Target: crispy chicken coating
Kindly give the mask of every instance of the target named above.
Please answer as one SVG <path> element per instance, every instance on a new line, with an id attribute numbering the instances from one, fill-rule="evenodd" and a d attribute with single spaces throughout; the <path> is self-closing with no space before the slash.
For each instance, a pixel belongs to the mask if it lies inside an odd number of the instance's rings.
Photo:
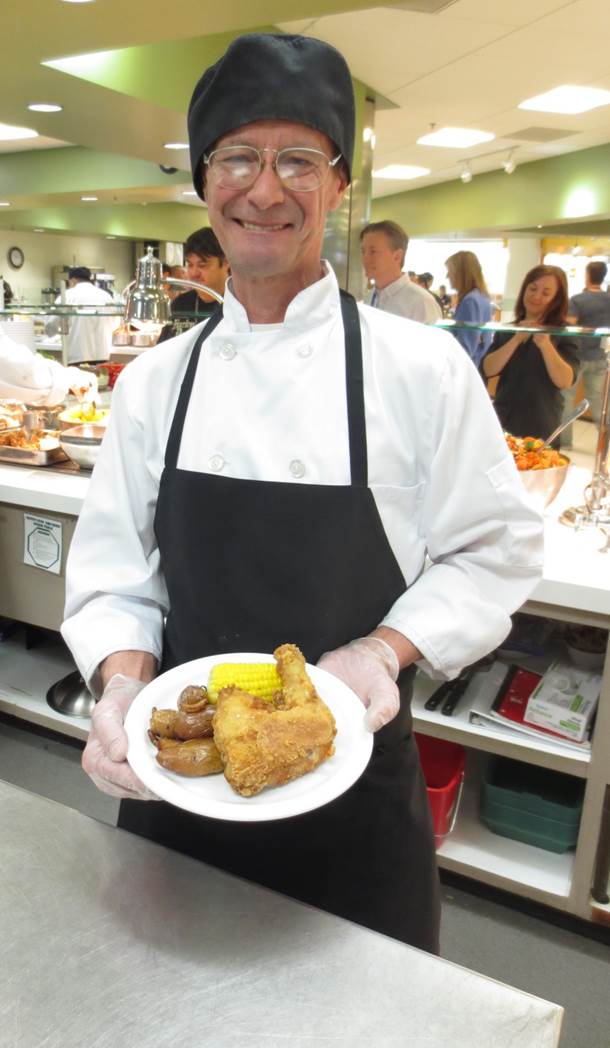
<path id="1" fill-rule="evenodd" d="M 234 789 L 243 796 L 253 796 L 266 788 L 282 785 L 313 770 L 334 753 L 335 722 L 332 713 L 318 695 L 306 672 L 304 657 L 295 645 L 284 644 L 274 652 L 283 689 L 273 701 L 263 700 L 234 687 L 225 688 L 220 692 L 214 723 L 214 738 L 222 759 L 227 780 Z"/>

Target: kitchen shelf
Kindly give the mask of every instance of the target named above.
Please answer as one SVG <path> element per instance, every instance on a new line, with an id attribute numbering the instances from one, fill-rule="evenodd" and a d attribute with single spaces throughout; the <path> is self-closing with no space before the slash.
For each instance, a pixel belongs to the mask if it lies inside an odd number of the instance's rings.
<path id="1" fill-rule="evenodd" d="M 500 727 L 496 730 L 490 726 L 471 724 L 468 718 L 474 684 L 469 685 L 452 717 L 443 715 L 438 708 L 435 712 L 424 709 L 425 702 L 442 682 L 432 680 L 418 672 L 415 679 L 412 703 L 412 709 L 415 731 L 454 742 L 470 748 L 501 755 L 583 778 L 587 778 L 591 756 L 590 751 L 571 751 L 544 737 L 537 738 L 519 734 Z"/>
<path id="2" fill-rule="evenodd" d="M 90 727 L 90 718 L 66 716 L 52 709 L 46 701 L 46 693 L 51 685 L 75 669 L 73 661 L 61 643 L 49 640 L 27 651 L 22 641 L 11 638 L 0 643 L 0 711 L 77 739 L 86 740 Z"/>
<path id="3" fill-rule="evenodd" d="M 469 781 L 467 772 L 460 808 L 453 832 L 443 842 L 437 853 L 440 867 L 560 909 L 566 909 L 570 892 L 574 862 L 574 851 L 558 854 L 492 833 L 479 819 L 480 780 Z"/>

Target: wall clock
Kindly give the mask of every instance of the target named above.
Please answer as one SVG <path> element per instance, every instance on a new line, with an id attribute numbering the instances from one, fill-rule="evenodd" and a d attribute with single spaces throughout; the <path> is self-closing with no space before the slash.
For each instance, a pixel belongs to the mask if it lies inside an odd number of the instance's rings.
<path id="1" fill-rule="evenodd" d="M 14 269 L 18 269 L 23 266 L 25 259 L 23 251 L 17 245 L 9 248 L 7 255 L 9 264 Z"/>

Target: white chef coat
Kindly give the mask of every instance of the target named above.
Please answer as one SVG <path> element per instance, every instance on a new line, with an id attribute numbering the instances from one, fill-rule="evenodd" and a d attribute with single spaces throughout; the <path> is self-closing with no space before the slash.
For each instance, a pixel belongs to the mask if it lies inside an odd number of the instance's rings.
<path id="1" fill-rule="evenodd" d="M 0 330 L 0 399 L 16 400 L 31 406 L 54 406 L 60 404 L 71 389 L 88 400 L 94 400 L 97 394 L 98 386 L 96 375 L 85 372 L 75 367 L 64 367 L 56 361 L 50 360 L 32 351 L 26 346 L 13 341 Z"/>
<path id="2" fill-rule="evenodd" d="M 376 308 L 409 319 L 432 325 L 436 321 L 442 319 L 442 309 L 432 294 L 424 288 L 412 282 L 407 274 L 403 273 L 400 277 L 382 289 L 371 292 L 367 297 L 367 302 L 371 304 L 374 295 Z"/>
<path id="3" fill-rule="evenodd" d="M 409 587 L 388 611 L 382 623 L 406 635 L 423 654 L 422 667 L 432 676 L 451 677 L 501 642 L 510 628 L 509 615 L 525 601 L 542 572 L 542 525 L 540 515 L 530 507 L 486 391 L 474 366 L 450 334 L 363 305 L 359 307 L 362 333 L 369 481 L 385 532 Z M 180 469 L 255 480 L 334 485 L 350 484 L 343 325 L 336 279 L 329 267 L 323 278 L 297 295 L 288 307 L 283 325 L 255 328 L 227 285 L 223 319 L 203 347 L 185 421 L 178 463 Z M 68 562 L 66 618 L 61 630 L 84 677 L 97 688 L 96 667 L 111 652 L 135 648 L 161 657 L 163 623 L 169 604 L 152 524 L 166 445 L 182 378 L 201 324 L 175 338 L 149 350 L 126 368 L 115 386 L 109 424 L 72 543 Z M 424 573 L 426 555 L 432 563 Z"/>
<path id="4" fill-rule="evenodd" d="M 112 347 L 112 333 L 119 325 L 121 320 L 120 316 L 68 315 L 67 355 L 69 364 L 81 362 L 108 360 Z M 112 295 L 88 281 L 81 281 L 65 291 L 65 305 L 100 307 L 114 306 Z M 60 332 L 60 317 L 50 317 L 45 323 L 45 333 L 52 336 Z M 56 304 L 61 303 L 61 298 L 57 297 Z"/>

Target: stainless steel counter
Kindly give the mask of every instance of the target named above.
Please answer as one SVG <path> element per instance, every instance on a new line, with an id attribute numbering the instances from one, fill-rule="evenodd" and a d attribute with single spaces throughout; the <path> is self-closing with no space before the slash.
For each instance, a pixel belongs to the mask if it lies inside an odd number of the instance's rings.
<path id="1" fill-rule="evenodd" d="M 119 830 L 103 826 L 70 809 L 0 782 L 0 1044 L 5 1048 L 172 1048 L 213 1046 L 217 1048 L 403 1048 L 470 1048 L 476 1043 L 491 1048 L 550 1048 L 557 1045 L 563 1009 L 232 877 Z"/>

